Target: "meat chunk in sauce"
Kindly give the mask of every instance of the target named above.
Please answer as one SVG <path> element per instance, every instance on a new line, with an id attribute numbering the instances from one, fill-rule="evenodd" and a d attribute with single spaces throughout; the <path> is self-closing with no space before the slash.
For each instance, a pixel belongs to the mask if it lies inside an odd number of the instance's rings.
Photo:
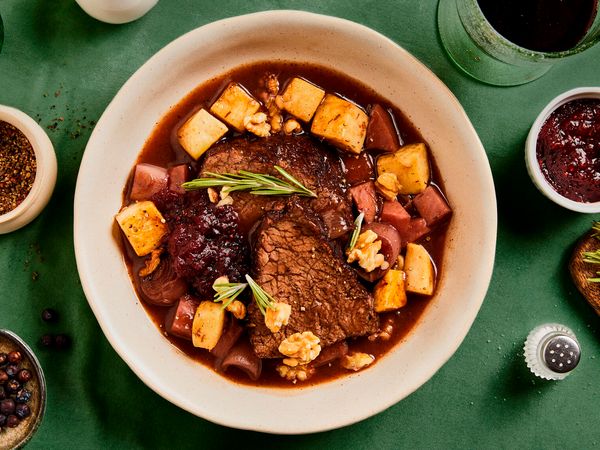
<path id="1" fill-rule="evenodd" d="M 320 340 L 320 346 L 325 347 L 349 337 L 368 335 L 377 331 L 379 324 L 378 317 L 373 308 L 373 296 L 358 280 L 356 274 L 333 249 L 324 232 L 320 219 L 310 209 L 291 201 L 283 210 L 267 213 L 256 232 L 253 250 L 253 275 L 257 283 L 278 301 L 290 304 L 292 308 L 289 324 L 276 333 L 272 333 L 265 325 L 263 315 L 254 303 L 249 307 L 250 339 L 256 353 L 261 358 L 282 357 L 277 348 L 282 340 L 297 332 L 312 331 Z"/>

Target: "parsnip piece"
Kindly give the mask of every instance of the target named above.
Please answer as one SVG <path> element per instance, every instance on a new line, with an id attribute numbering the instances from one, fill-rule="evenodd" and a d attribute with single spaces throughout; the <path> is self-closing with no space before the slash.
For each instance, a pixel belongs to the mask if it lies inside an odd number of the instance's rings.
<path id="1" fill-rule="evenodd" d="M 288 84 L 282 95 L 283 103 L 283 108 L 288 112 L 294 116 L 305 122 L 309 122 L 323 99 L 325 95 L 325 91 L 318 87 L 300 78 L 296 77 Z"/>
<path id="2" fill-rule="evenodd" d="M 161 213 L 151 201 L 141 201 L 129 205 L 122 209 L 116 216 L 116 220 L 134 250 L 138 256 L 144 256 L 150 253 L 160 245 L 162 239 L 168 232 L 168 227 Z"/>
<path id="3" fill-rule="evenodd" d="M 179 129 L 177 133 L 178 139 L 180 144 L 189 155 L 196 160 L 228 131 L 228 127 L 204 109 L 201 109 L 186 121 Z"/>
<path id="4" fill-rule="evenodd" d="M 231 83 L 223 92 L 219 98 L 214 102 L 209 111 L 241 133 L 245 131 L 244 118 L 251 116 L 257 112 L 260 106 L 258 102 L 244 89 L 238 83 Z"/>
<path id="5" fill-rule="evenodd" d="M 423 191 L 427 187 L 430 176 L 429 163 L 426 146 L 422 143 L 406 145 L 392 154 L 386 154 L 379 157 L 377 161 L 377 169 L 379 176 L 385 173 L 391 173 L 395 174 L 400 185 L 399 194 L 417 194 Z"/>
<path id="6" fill-rule="evenodd" d="M 195 347 L 203 348 L 209 350 L 215 347 L 221 336 L 223 331 L 225 319 L 225 311 L 220 304 L 209 301 L 202 301 L 198 307 L 195 314 L 192 326 L 192 342 Z"/>
<path id="7" fill-rule="evenodd" d="M 389 270 L 381 280 L 376 284 L 374 291 L 374 305 L 375 311 L 379 313 L 398 309 L 406 305 L 407 299 L 405 288 L 405 273 L 401 270 Z"/>
<path id="8" fill-rule="evenodd" d="M 339 148 L 353 153 L 358 154 L 362 151 L 365 138 L 368 121 L 368 117 L 366 113 L 356 105 L 346 100 L 331 94 L 327 94 L 315 113 L 311 129 L 311 132 L 317 136 L 323 138 Z"/>
<path id="9" fill-rule="evenodd" d="M 406 276 L 406 291 L 426 295 L 433 295 L 435 274 L 433 263 L 429 254 L 425 248 L 421 245 L 409 243 L 406 250 L 404 269 Z"/>

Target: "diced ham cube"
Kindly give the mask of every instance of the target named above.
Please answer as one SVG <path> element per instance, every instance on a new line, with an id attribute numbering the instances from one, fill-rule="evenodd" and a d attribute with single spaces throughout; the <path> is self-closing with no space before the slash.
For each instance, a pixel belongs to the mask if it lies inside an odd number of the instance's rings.
<path id="1" fill-rule="evenodd" d="M 397 201 L 384 201 L 381 216 L 381 221 L 389 223 L 393 226 L 398 230 L 404 229 L 408 227 L 411 217 L 404 207 Z"/>
<path id="2" fill-rule="evenodd" d="M 149 200 L 153 194 L 158 192 L 167 186 L 168 174 L 167 169 L 146 163 L 136 164 L 130 195 L 130 200 L 134 201 L 145 200 Z"/>
<path id="3" fill-rule="evenodd" d="M 165 317 L 165 328 L 168 334 L 192 341 L 192 324 L 196 310 L 200 301 L 189 295 L 184 295 L 179 300 L 168 312 Z"/>
<path id="4" fill-rule="evenodd" d="M 371 155 L 366 152 L 362 152 L 358 155 L 348 153 L 341 156 L 344 166 L 345 178 L 349 185 L 352 186 L 369 181 L 375 180 L 375 174 L 373 161 Z"/>
<path id="5" fill-rule="evenodd" d="M 365 143 L 366 150 L 382 150 L 388 152 L 396 152 L 401 146 L 396 129 L 389 113 L 381 105 L 377 104 L 373 106 L 370 114 Z"/>
<path id="6" fill-rule="evenodd" d="M 351 195 L 358 210 L 364 213 L 364 219 L 366 223 L 372 223 L 376 218 L 378 210 L 377 199 L 374 182 L 370 181 L 351 187 L 350 189 Z"/>
<path id="7" fill-rule="evenodd" d="M 441 192 L 434 185 L 429 185 L 424 191 L 419 194 L 413 199 L 413 203 L 420 215 L 426 222 L 428 227 L 433 227 L 438 223 L 448 218 L 452 212 Z"/>
<path id="8" fill-rule="evenodd" d="M 180 186 L 187 181 L 189 173 L 189 168 L 187 164 L 181 164 L 176 166 L 169 168 L 168 173 L 169 177 L 168 186 L 169 190 L 176 193 L 183 194 L 186 190 Z"/>
<path id="9" fill-rule="evenodd" d="M 411 218 L 406 225 L 402 228 L 398 230 L 402 240 L 402 244 L 404 248 L 408 243 L 412 243 L 417 241 L 423 237 L 430 233 L 430 229 L 423 218 Z"/>

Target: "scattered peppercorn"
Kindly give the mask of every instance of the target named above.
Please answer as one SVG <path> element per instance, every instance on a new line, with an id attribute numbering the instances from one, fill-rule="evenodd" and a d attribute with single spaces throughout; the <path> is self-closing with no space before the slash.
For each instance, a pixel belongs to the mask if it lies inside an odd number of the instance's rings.
<path id="1" fill-rule="evenodd" d="M 3 384 L 7 381 L 10 379 L 8 378 L 10 378 L 5 370 L 0 370 L 0 383 Z"/>
<path id="2" fill-rule="evenodd" d="M 19 418 L 17 416 L 13 415 L 9 415 L 7 419 L 7 421 L 6 425 L 11 428 L 14 428 L 18 426 L 20 422 Z"/>
<path id="3" fill-rule="evenodd" d="M 15 414 L 21 419 L 28 417 L 31 413 L 29 406 L 25 404 L 17 404 L 15 408 Z"/>
<path id="4" fill-rule="evenodd" d="M 31 190 L 36 174 L 37 164 L 33 147 L 27 138 L 19 129 L 4 121 L 0 121 L 0 214 L 4 214 L 14 209 L 21 204 Z"/>
<path id="5" fill-rule="evenodd" d="M 10 363 L 17 364 L 21 362 L 22 358 L 22 356 L 20 352 L 18 351 L 12 351 L 8 353 L 8 359 Z"/>
<path id="6" fill-rule="evenodd" d="M 64 334 L 57 334 L 55 338 L 54 343 L 55 347 L 60 350 L 69 348 L 71 345 L 71 340 L 69 336 Z"/>
<path id="7" fill-rule="evenodd" d="M 50 322 L 53 323 L 57 321 L 58 319 L 58 315 L 57 311 L 51 308 L 47 308 L 42 311 L 42 320 L 46 322 Z"/>
<path id="8" fill-rule="evenodd" d="M 27 403 L 31 398 L 31 392 L 27 389 L 23 388 L 18 391 L 14 400 L 18 403 Z"/>
<path id="9" fill-rule="evenodd" d="M 0 413 L 7 415 L 13 414 L 13 413 L 15 409 L 15 402 L 14 400 L 9 398 L 10 399 L 5 399 L 1 401 L 0 402 Z"/>
<path id="10" fill-rule="evenodd" d="M 17 377 L 18 381 L 22 383 L 25 383 L 31 379 L 32 375 L 30 371 L 26 369 L 23 369 L 18 372 Z"/>
<path id="11" fill-rule="evenodd" d="M 45 348 L 49 348 L 53 347 L 54 343 L 54 336 L 50 334 L 46 334 L 41 337 L 40 342 L 40 346 L 44 347 Z"/>
<path id="12" fill-rule="evenodd" d="M 14 379 L 12 379 L 5 383 L 6 392 L 7 391 L 10 393 L 16 393 L 21 387 L 21 385 L 18 380 Z"/>
<path id="13" fill-rule="evenodd" d="M 19 370 L 18 366 L 15 364 L 8 364 L 10 365 L 6 366 L 5 371 L 9 378 L 14 378 L 17 374 Z"/>

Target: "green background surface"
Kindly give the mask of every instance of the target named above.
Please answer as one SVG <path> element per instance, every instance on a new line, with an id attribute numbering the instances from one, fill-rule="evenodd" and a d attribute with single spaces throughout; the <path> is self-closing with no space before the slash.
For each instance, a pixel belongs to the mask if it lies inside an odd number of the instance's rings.
<path id="1" fill-rule="evenodd" d="M 47 130 L 58 155 L 59 175 L 53 198 L 41 216 L 26 228 L 0 238 L 0 328 L 11 329 L 33 344 L 46 332 L 67 332 L 75 339 L 72 350 L 60 353 L 37 350 L 48 380 L 48 405 L 45 419 L 29 448 L 217 448 L 239 445 L 267 448 L 587 448 L 600 446 L 600 362 L 599 319 L 573 287 L 565 267 L 573 245 L 595 217 L 569 212 L 544 199 L 529 181 L 523 162 L 523 144 L 532 121 L 552 97 L 577 86 L 600 85 L 600 45 L 557 65 L 545 77 L 521 87 L 497 88 L 483 85 L 462 74 L 444 54 L 436 30 L 436 1 L 277 1 L 273 0 L 237 1 L 163 0 L 141 20 L 118 27 L 94 21 L 71 0 L 0 0 L 6 35 L 0 58 L 0 103 L 16 107 L 37 119 Z M 430 67 L 458 97 L 480 136 L 490 160 L 498 197 L 499 228 L 495 270 L 486 300 L 465 341 L 448 363 L 428 382 L 408 398 L 372 418 L 341 430 L 302 436 L 276 436 L 230 429 L 202 420 L 168 403 L 140 382 L 107 343 L 86 301 L 77 274 L 72 241 L 72 205 L 78 167 L 93 125 L 122 84 L 157 50 L 187 31 L 221 18 L 268 9 L 300 9 L 342 17 L 367 25 L 394 40 Z M 563 382 L 546 382 L 531 377 L 524 364 L 521 347 L 530 329 L 547 321 L 563 323 L 574 330 L 583 348 L 581 365 Z M 40 320 L 40 310 L 51 305 L 61 312 L 60 324 L 49 326 Z"/>

